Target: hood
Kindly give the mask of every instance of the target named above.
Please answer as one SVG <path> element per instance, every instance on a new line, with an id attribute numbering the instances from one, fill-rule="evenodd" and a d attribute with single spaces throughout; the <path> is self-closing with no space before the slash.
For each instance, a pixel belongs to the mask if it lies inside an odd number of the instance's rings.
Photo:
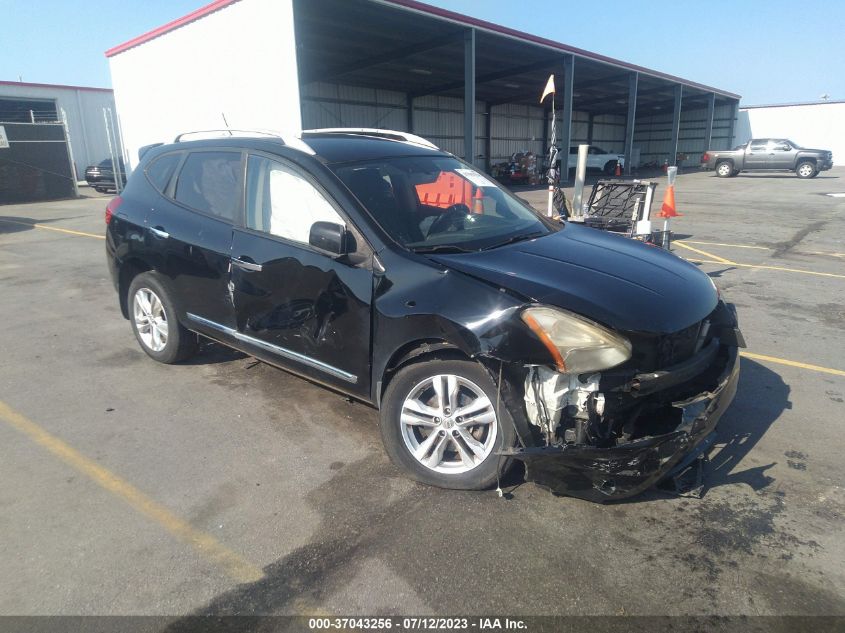
<path id="1" fill-rule="evenodd" d="M 717 305 L 718 295 L 710 279 L 695 266 L 664 250 L 602 231 L 569 223 L 561 231 L 539 238 L 476 253 L 436 255 L 430 257 L 441 264 L 516 292 L 536 302 L 563 308 L 618 330 L 659 334 L 677 332 L 705 318 Z"/>

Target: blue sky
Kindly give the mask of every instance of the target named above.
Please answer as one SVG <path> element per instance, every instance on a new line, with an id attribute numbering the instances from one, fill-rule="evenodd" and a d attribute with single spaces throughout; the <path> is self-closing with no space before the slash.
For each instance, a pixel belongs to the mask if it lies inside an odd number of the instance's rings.
<path id="1" fill-rule="evenodd" d="M 816 0 L 802 5 L 792 0 L 688 0 L 674 3 L 648 0 L 552 1 L 545 3 L 515 2 L 511 0 L 428 0 L 432 4 L 743 95 L 744 105 L 816 100 L 825 92 L 832 99 L 845 99 L 845 73 L 840 66 L 845 58 L 845 0 Z M 185 14 L 207 3 L 202 0 L 98 0 L 94 3 L 77 0 L 0 0 L 0 79 L 110 87 L 110 79 L 104 50 Z"/>

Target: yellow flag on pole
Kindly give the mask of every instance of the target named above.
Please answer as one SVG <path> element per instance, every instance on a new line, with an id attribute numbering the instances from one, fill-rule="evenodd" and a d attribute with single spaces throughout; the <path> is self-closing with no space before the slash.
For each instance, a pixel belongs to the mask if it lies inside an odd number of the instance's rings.
<path id="1" fill-rule="evenodd" d="M 539 102 L 542 103 L 549 94 L 555 93 L 554 74 L 551 74 L 548 80 Z"/>

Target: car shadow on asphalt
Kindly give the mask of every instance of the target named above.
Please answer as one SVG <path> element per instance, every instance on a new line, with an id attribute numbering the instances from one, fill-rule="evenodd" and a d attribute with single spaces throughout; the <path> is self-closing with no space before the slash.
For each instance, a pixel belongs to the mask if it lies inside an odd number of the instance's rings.
<path id="1" fill-rule="evenodd" d="M 734 177 L 740 179 L 799 179 L 795 174 L 790 172 L 769 174 L 747 173 L 744 172 Z M 815 180 L 840 179 L 838 175 L 819 174 L 812 179 Z"/>
<path id="2" fill-rule="evenodd" d="M 717 432 L 717 447 L 710 455 L 705 477 L 703 495 L 708 490 L 721 486 L 742 483 L 757 491 L 767 488 L 776 480 L 766 472 L 777 462 L 739 469 L 742 462 L 768 430 L 781 416 L 784 411 L 793 408 L 789 398 L 790 388 L 778 373 L 759 363 L 747 358 L 741 358 L 740 377 L 735 400 L 721 420 Z"/>
<path id="3" fill-rule="evenodd" d="M 0 235 L 16 233 L 34 229 L 36 224 L 48 224 L 62 220 L 69 219 L 67 218 L 37 219 L 27 217 L 11 216 L 0 216 Z"/>
<path id="4" fill-rule="evenodd" d="M 204 337 L 200 337 L 200 346 L 197 354 L 181 362 L 181 364 L 194 366 L 201 365 L 207 365 L 232 362 L 249 358 L 246 353 L 233 349 Z M 256 364 L 261 361 L 255 360 Z"/>
<path id="5" fill-rule="evenodd" d="M 743 467 L 743 462 L 772 425 L 778 420 L 783 412 L 793 407 L 789 398 L 790 386 L 784 382 L 780 375 L 761 364 L 747 358 L 741 358 L 740 377 L 735 398 L 717 426 L 714 446 L 710 449 L 703 467 L 703 476 L 700 490 L 681 494 L 659 487 L 652 488 L 637 496 L 619 501 L 621 505 L 652 501 L 680 496 L 704 498 L 709 490 L 728 485 L 745 484 L 756 492 L 772 486 L 776 479 L 767 472 L 778 462 Z"/>

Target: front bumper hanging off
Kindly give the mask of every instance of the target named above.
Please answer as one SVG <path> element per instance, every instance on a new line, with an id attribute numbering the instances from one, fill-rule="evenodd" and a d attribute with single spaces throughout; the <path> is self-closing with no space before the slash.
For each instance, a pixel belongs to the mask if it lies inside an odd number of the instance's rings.
<path id="1" fill-rule="evenodd" d="M 572 445 L 514 448 L 501 453 L 524 462 L 526 467 L 526 479 L 547 487 L 555 493 L 600 502 L 622 499 L 640 493 L 673 473 L 686 467 L 695 453 L 711 444 L 717 423 L 735 396 L 739 375 L 738 348 L 726 347 L 721 362 L 725 362 L 714 388 L 682 401 L 673 402 L 672 406 L 682 411 L 680 424 L 671 432 L 605 448 L 582 445 Z"/>

